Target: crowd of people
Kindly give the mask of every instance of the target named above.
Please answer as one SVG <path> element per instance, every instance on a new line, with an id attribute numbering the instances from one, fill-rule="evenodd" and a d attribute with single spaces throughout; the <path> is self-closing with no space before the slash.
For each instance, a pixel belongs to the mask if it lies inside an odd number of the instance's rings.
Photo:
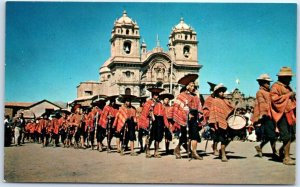
<path id="1" fill-rule="evenodd" d="M 51 120 L 46 112 L 41 117 L 26 122 L 22 113 L 11 121 L 5 115 L 5 145 L 9 146 L 13 141 L 18 146 L 22 144 L 26 138 L 31 142 L 40 143 L 42 148 L 50 146 L 56 147 L 60 146 L 67 148 L 71 147 L 111 152 L 113 148 L 111 144 L 112 138 L 116 137 L 116 152 L 122 155 L 129 150 L 132 157 L 145 152 L 146 158 L 160 158 L 159 145 L 164 139 L 165 147 L 165 155 L 174 154 L 176 159 L 181 159 L 181 146 L 186 150 L 187 158 L 200 160 L 204 159 L 197 151 L 197 145 L 201 140 L 201 132 L 209 132 L 209 136 L 213 141 L 212 147 L 214 155 L 219 157 L 223 163 L 228 161 L 225 150 L 228 145 L 238 134 L 244 140 L 255 131 L 261 144 L 255 146 L 258 156 L 263 157 L 262 149 L 269 141 L 275 158 L 281 159 L 285 165 L 294 165 L 295 161 L 290 158 L 290 143 L 295 140 L 296 110 L 296 95 L 289 85 L 293 75 L 290 67 L 282 67 L 277 75 L 279 79 L 270 87 L 271 80 L 268 74 L 263 74 L 258 77 L 259 90 L 256 95 L 256 102 L 254 107 L 243 110 L 238 109 L 238 103 L 232 103 L 225 98 L 226 87 L 222 84 L 214 84 L 209 82 L 211 89 L 211 95 L 201 104 L 199 95 L 195 86 L 195 80 L 199 78 L 197 74 L 188 74 L 177 82 L 183 86 L 178 97 L 168 93 L 161 94 L 165 89 L 155 87 L 147 89 L 151 94 L 151 98 L 143 97 L 137 97 L 133 95 L 117 95 L 107 96 L 92 102 L 90 107 L 83 107 L 79 104 L 75 104 L 70 112 L 66 110 L 60 110 L 51 115 Z M 244 125 L 237 129 L 230 125 L 242 115 L 246 120 Z M 169 148 L 175 133 L 180 141 L 172 153 Z M 276 142 L 278 135 L 284 145 L 276 151 Z M 132 100 L 139 101 L 140 106 L 136 108 L 131 105 Z M 138 141 L 140 152 L 135 152 L 134 141 Z M 154 142 L 154 153 L 151 154 L 150 148 Z M 228 122 L 229 117 L 233 117 L 233 122 Z M 117 98 L 122 104 L 121 106 L 116 103 Z M 169 102 L 174 99 L 172 106 Z M 222 144 L 218 150 L 218 143 Z"/>

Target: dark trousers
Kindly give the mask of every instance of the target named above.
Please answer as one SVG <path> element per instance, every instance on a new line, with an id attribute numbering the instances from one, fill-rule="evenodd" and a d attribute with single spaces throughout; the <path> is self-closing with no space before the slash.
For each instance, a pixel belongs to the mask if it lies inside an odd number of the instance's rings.
<path id="1" fill-rule="evenodd" d="M 193 118 L 191 119 L 190 119 L 188 123 L 189 127 L 189 139 L 192 140 L 196 140 L 197 142 L 201 142 L 201 139 L 199 134 L 200 128 L 197 123 L 197 121 Z M 181 134 L 179 140 L 179 144 L 183 144 L 187 142 L 187 127 L 185 126 L 181 126 L 180 131 L 181 129 Z"/>
<path id="2" fill-rule="evenodd" d="M 288 142 L 289 141 L 294 141 L 296 137 L 295 138 L 296 130 L 296 125 L 291 126 L 291 125 L 288 124 L 287 120 L 285 115 L 283 115 L 281 119 L 278 121 L 277 125 L 279 130 L 280 138 L 283 142 L 284 143 Z"/>

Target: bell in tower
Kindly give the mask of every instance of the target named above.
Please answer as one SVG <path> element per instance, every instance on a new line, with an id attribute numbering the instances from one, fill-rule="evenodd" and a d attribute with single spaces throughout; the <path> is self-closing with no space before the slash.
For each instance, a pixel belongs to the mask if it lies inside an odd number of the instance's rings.
<path id="1" fill-rule="evenodd" d="M 138 26 L 136 21 L 134 21 L 130 18 L 127 15 L 127 13 L 124 9 L 123 14 L 120 18 L 115 21 L 114 26 L 112 30 L 110 42 L 111 42 L 111 57 L 116 59 L 121 58 L 126 61 L 126 57 L 132 61 L 138 61 L 140 58 L 140 41 L 139 26 Z"/>
<path id="2" fill-rule="evenodd" d="M 169 37 L 169 46 L 173 46 L 172 49 L 176 55 L 176 62 L 184 64 L 188 63 L 189 64 L 198 64 L 198 55 L 197 48 L 198 42 L 196 36 L 197 35 L 193 28 L 185 23 L 183 18 L 181 18 L 180 22 L 173 28 Z"/>

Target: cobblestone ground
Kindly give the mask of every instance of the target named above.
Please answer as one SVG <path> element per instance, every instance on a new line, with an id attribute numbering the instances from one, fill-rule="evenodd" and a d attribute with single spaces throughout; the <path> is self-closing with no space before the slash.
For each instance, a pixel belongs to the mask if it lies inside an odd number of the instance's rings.
<path id="1" fill-rule="evenodd" d="M 163 183 L 196 184 L 294 184 L 295 180 L 296 166 L 287 166 L 278 161 L 272 159 L 270 145 L 266 145 L 263 150 L 264 154 L 262 159 L 258 157 L 254 148 L 257 142 L 245 142 L 235 141 L 231 142 L 227 148 L 227 153 L 229 162 L 225 163 L 220 161 L 220 159 L 212 154 L 211 141 L 208 142 L 206 153 L 204 151 L 206 141 L 202 141 L 198 146 L 198 152 L 205 158 L 202 160 L 175 159 L 175 155 L 163 155 L 164 147 L 164 143 L 160 143 L 162 158 L 146 158 L 144 153 L 134 157 L 128 154 L 122 156 L 114 151 L 110 153 L 87 149 L 64 148 L 60 147 L 55 148 L 51 147 L 41 148 L 41 144 L 30 143 L 26 143 L 22 146 L 13 146 L 4 148 L 4 178 L 6 182 L 41 182 L 100 183 Z M 291 158 L 296 159 L 295 152 L 296 144 L 292 142 L 291 149 Z M 175 139 L 170 145 L 173 150 L 177 143 Z M 184 149 L 181 150 L 182 156 L 186 155 Z M 282 146 L 279 141 L 277 147 Z M 152 155 L 154 150 L 151 150 Z"/>

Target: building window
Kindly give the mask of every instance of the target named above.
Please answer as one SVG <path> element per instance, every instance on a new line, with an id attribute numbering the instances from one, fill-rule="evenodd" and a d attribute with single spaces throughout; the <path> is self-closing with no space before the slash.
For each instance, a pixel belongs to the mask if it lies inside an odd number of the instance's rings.
<path id="1" fill-rule="evenodd" d="M 190 46 L 184 46 L 183 53 L 183 54 L 186 58 L 189 57 L 190 51 Z"/>
<path id="2" fill-rule="evenodd" d="M 185 36 L 185 40 L 187 40 L 188 36 L 186 34 Z"/>
<path id="3" fill-rule="evenodd" d="M 127 78 L 131 77 L 130 76 L 130 71 L 126 71 L 125 73 Z"/>
<path id="4" fill-rule="evenodd" d="M 131 95 L 131 89 L 130 88 L 126 88 L 125 91 L 125 95 Z"/>
<path id="5" fill-rule="evenodd" d="M 127 28 L 126 30 L 126 35 L 130 34 L 129 33 L 129 30 Z"/>
<path id="6" fill-rule="evenodd" d="M 130 54 L 131 48 L 131 42 L 129 41 L 125 41 L 123 47 L 123 49 L 126 54 Z"/>
<path id="7" fill-rule="evenodd" d="M 85 91 L 85 96 L 90 96 L 94 93 L 92 91 Z"/>

